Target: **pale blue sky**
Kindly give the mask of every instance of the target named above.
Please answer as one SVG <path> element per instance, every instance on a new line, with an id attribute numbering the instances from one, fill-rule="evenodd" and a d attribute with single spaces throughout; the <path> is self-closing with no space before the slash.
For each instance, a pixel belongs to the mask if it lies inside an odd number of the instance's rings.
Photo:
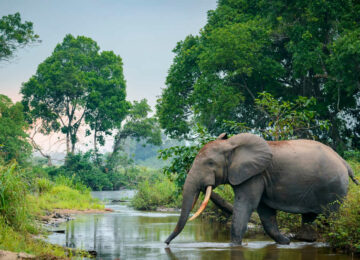
<path id="1" fill-rule="evenodd" d="M 128 100 L 138 100 L 146 97 L 153 107 L 156 102 L 157 96 L 161 95 L 161 90 L 165 85 L 165 79 L 173 58 L 172 50 L 178 41 L 183 40 L 187 34 L 198 34 L 200 28 L 206 24 L 207 11 L 216 8 L 216 0 L 81 0 L 0 0 L 0 16 L 20 12 L 22 18 L 33 22 L 35 32 L 40 35 L 41 43 L 17 52 L 15 57 L 10 63 L 6 62 L 0 63 L 0 93 L 8 96 L 17 101 L 21 99 L 19 92 L 22 82 L 26 81 L 34 74 L 39 63 L 49 56 L 57 43 L 61 42 L 65 34 L 82 35 L 93 38 L 98 43 L 102 50 L 112 50 L 123 58 L 124 66 L 124 74 L 127 81 Z"/>

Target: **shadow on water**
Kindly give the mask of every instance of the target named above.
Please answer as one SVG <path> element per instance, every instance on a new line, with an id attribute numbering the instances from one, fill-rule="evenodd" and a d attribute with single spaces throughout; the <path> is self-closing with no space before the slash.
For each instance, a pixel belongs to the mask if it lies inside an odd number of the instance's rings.
<path id="1" fill-rule="evenodd" d="M 168 246 L 163 242 L 172 231 L 176 224 L 179 213 L 142 212 L 134 210 L 125 203 L 112 203 L 108 201 L 133 196 L 134 192 L 124 191 L 116 191 L 114 192 L 93 192 L 94 196 L 109 202 L 108 207 L 114 209 L 113 213 L 80 215 L 74 220 L 61 225 L 66 230 L 65 234 L 55 233 L 49 236 L 48 241 L 54 243 L 73 248 L 78 248 L 97 251 L 99 259 L 228 259 L 265 260 L 278 259 L 282 260 L 295 259 L 313 260 L 332 259 L 340 260 L 357 259 L 346 255 L 331 253 L 331 250 L 321 243 L 310 243 L 294 242 L 287 246 L 279 246 L 263 235 L 245 239 L 243 246 L 233 248 L 229 242 L 229 228 L 216 222 L 211 223 L 200 220 L 188 223 L 182 233 Z"/>

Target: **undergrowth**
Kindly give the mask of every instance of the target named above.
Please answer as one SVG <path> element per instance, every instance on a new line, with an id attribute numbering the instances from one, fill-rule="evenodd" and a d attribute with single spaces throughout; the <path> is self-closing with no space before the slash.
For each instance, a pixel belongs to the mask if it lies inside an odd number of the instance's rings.
<path id="1" fill-rule="evenodd" d="M 90 190 L 83 185 L 74 183 L 73 179 L 59 178 L 51 181 L 45 177 L 36 177 L 31 170 L 20 168 L 15 161 L 7 165 L 0 164 L 0 249 L 16 252 L 24 252 L 35 255 L 37 259 L 47 259 L 57 257 L 63 258 L 72 256 L 73 252 L 59 246 L 53 245 L 44 241 L 33 237 L 36 235 L 44 235 L 44 231 L 35 219 L 43 214 L 43 210 L 64 209 L 101 209 L 105 206 L 99 204 L 99 202 L 91 197 Z"/>
<path id="2" fill-rule="evenodd" d="M 178 195 L 176 185 L 166 177 L 159 176 L 160 178 L 151 180 L 148 179 L 140 183 L 137 190 L 138 190 L 131 202 L 131 204 L 135 209 L 144 210 L 154 210 L 158 207 L 175 208 L 180 208 L 182 200 L 182 196 Z"/>

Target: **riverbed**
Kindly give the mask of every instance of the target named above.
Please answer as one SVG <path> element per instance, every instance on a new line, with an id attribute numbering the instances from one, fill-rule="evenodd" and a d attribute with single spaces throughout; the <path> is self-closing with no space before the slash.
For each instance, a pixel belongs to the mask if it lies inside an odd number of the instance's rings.
<path id="1" fill-rule="evenodd" d="M 219 223 L 205 221 L 200 218 L 187 224 L 182 233 L 168 246 L 164 242 L 175 226 L 179 215 L 179 212 L 145 212 L 135 210 L 128 206 L 128 202 L 111 202 L 115 200 L 127 200 L 134 195 L 134 191 L 124 190 L 120 191 L 112 191 L 92 192 L 93 196 L 105 201 L 106 207 L 115 210 L 111 213 L 89 214 L 78 214 L 75 219 L 60 225 L 59 229 L 65 229 L 65 234 L 54 233 L 47 238 L 49 242 L 73 248 L 97 251 L 97 259 L 228 259 L 264 260 L 273 259 L 287 260 L 292 259 L 321 260 L 325 259 L 340 260 L 360 259 L 342 254 L 335 254 L 324 243 L 315 243 L 293 242 L 287 246 L 278 245 L 264 235 L 259 235 L 255 237 L 247 237 L 243 242 L 243 246 L 232 247 L 229 242 L 229 228 Z"/>

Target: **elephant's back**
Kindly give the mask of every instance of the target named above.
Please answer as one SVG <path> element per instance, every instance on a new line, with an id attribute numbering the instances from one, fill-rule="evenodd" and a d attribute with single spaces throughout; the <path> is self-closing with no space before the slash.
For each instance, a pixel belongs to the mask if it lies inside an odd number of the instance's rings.
<path id="1" fill-rule="evenodd" d="M 347 169 L 341 157 L 329 147 L 316 141 L 308 140 L 288 140 L 290 141 L 268 142 L 273 152 L 273 161 L 265 175 L 266 185 L 266 194 L 268 199 L 278 202 L 279 206 L 292 208 L 291 212 L 296 212 L 300 213 L 306 210 L 310 212 L 316 212 L 321 210 L 321 207 L 341 197 L 346 195 L 348 184 L 348 178 Z"/>

